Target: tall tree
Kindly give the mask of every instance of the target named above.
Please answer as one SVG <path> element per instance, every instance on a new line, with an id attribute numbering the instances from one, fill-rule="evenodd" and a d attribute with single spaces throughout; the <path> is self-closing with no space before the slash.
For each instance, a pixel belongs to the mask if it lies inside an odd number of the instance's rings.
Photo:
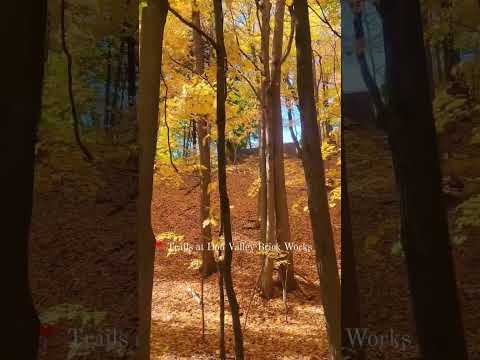
<path id="1" fill-rule="evenodd" d="M 261 88 L 262 106 L 262 118 L 261 122 L 262 130 L 262 145 L 260 161 L 261 179 L 261 192 L 262 200 L 266 203 L 261 205 L 265 214 L 262 213 L 261 219 L 262 241 L 269 244 L 275 244 L 275 205 L 274 176 L 273 143 L 271 127 L 271 112 L 270 99 L 268 93 L 268 89 L 270 85 L 270 43 L 271 29 L 270 24 L 271 2 L 267 0 L 261 3 L 257 2 L 257 5 L 261 13 L 261 56 L 263 68 L 262 69 L 263 75 Z M 267 298 L 271 298 L 273 294 L 273 261 L 271 257 L 267 256 L 263 256 L 263 262 L 261 278 L 261 287 L 262 295 Z M 263 232 L 265 232 L 265 236 L 263 239 Z"/>
<path id="2" fill-rule="evenodd" d="M 46 31 L 47 1 L 28 0 L 24 2 L 9 2 L 2 5 L 2 21 L 0 26 L 5 48 L 9 51 L 4 53 L 2 71 L 3 88 L 0 99 L 3 115 L 1 123 L 1 130 L 4 135 L 0 141 L 0 152 L 2 156 L 2 168 L 0 172 L 0 189 L 2 201 L 2 236 L 5 240 L 3 252 L 3 263 L 5 267 L 3 283 L 6 294 L 6 315 L 5 326 L 7 330 L 0 353 L 2 358 L 36 359 L 38 353 L 39 321 L 33 304 L 29 282 L 28 249 L 32 208 L 32 201 L 34 170 L 34 147 L 36 139 L 37 124 L 40 118 Z M 13 28 L 16 36 L 10 36 Z"/>
<path id="3" fill-rule="evenodd" d="M 267 92 L 269 96 L 269 104 L 271 107 L 271 116 L 269 129 L 273 144 L 272 153 L 274 164 L 275 213 L 276 217 L 275 226 L 277 242 L 281 249 L 286 251 L 285 244 L 289 243 L 291 239 L 287 198 L 285 182 L 284 157 L 283 146 L 283 122 L 281 98 L 282 66 L 285 57 L 283 51 L 284 20 L 285 16 L 286 0 L 277 0 L 275 11 L 275 26 L 272 41 L 272 55 L 270 83 Z M 294 289 L 296 287 L 293 269 L 293 252 L 288 251 L 288 266 L 282 266 L 281 276 L 285 279 L 285 283 L 288 290 Z"/>
<path id="4" fill-rule="evenodd" d="M 225 246 L 224 257 L 222 269 L 224 282 L 228 301 L 230 305 L 235 344 L 235 355 L 236 359 L 240 360 L 244 359 L 243 340 L 239 311 L 239 307 L 234 289 L 231 271 L 232 264 L 233 244 L 229 200 L 227 188 L 226 163 L 225 136 L 227 85 L 226 80 L 227 60 L 224 37 L 224 17 L 222 0 L 213 0 L 214 9 L 215 25 L 217 60 L 217 87 L 216 91 L 217 103 L 217 130 L 218 138 L 217 142 L 218 164 L 218 178 L 220 199 L 221 221 Z"/>
<path id="5" fill-rule="evenodd" d="M 311 37 L 309 20 L 308 5 L 306 0 L 294 0 L 294 13 L 296 25 L 297 71 L 297 84 L 300 108 L 300 117 L 302 129 L 302 144 L 303 154 L 302 159 L 305 171 L 305 177 L 307 185 L 308 201 L 316 258 L 317 270 L 319 274 L 321 291 L 328 331 L 331 359 L 342 359 L 340 326 L 341 322 L 340 311 L 340 284 L 334 245 L 333 233 L 330 218 L 328 199 L 325 184 L 325 173 L 321 150 L 321 141 L 317 119 L 312 68 L 312 58 Z"/>
<path id="6" fill-rule="evenodd" d="M 200 158 L 200 216 L 201 240 L 203 245 L 202 258 L 202 269 L 201 267 L 202 276 L 208 276 L 216 271 L 216 266 L 213 251 L 208 249 L 208 245 L 212 239 L 212 231 L 210 223 L 207 221 L 210 217 L 210 194 L 209 189 L 211 181 L 210 141 L 209 136 L 209 126 L 207 121 L 204 117 L 200 117 L 197 121 L 198 137 L 198 143 Z M 205 56 L 204 41 L 201 34 L 197 31 L 193 29 L 193 37 L 195 60 L 195 72 L 202 77 L 205 67 Z M 193 1 L 192 21 L 197 28 L 201 28 L 201 18 L 198 6 L 197 1 Z"/>
<path id="7" fill-rule="evenodd" d="M 286 4 L 285 0 L 276 1 L 274 21 L 275 25 L 272 41 L 272 54 L 270 63 L 270 38 L 271 32 L 270 21 L 272 5 L 270 1 L 257 2 L 257 6 L 261 13 L 261 57 L 263 66 L 262 71 L 263 79 L 261 92 L 262 106 L 262 128 L 264 132 L 265 152 L 265 157 L 261 156 L 261 161 L 265 161 L 265 181 L 262 177 L 262 186 L 261 193 L 266 203 L 266 211 L 265 238 L 261 240 L 271 244 L 278 244 L 282 250 L 286 251 L 285 244 L 290 242 L 290 232 L 288 208 L 285 183 L 283 149 L 283 121 L 281 109 L 281 68 L 285 57 L 283 53 L 283 44 L 285 9 Z M 267 255 L 264 259 L 261 278 L 261 288 L 263 296 L 269 298 L 273 295 L 273 283 L 272 278 L 274 265 L 271 257 Z M 290 250 L 287 254 L 288 266 L 281 266 L 281 276 L 287 290 L 295 289 L 295 283 L 293 265 L 293 254 Z"/>
<path id="8" fill-rule="evenodd" d="M 153 278 L 155 250 L 155 238 L 151 225 L 151 205 L 153 185 L 153 172 L 156 149 L 158 126 L 160 88 L 163 36 L 168 11 L 168 1 L 163 0 L 159 1 L 150 0 L 142 13 L 139 98 L 138 115 L 138 136 L 140 148 L 140 155 L 139 194 L 137 204 L 138 236 L 137 253 L 138 281 L 139 347 L 137 351 L 136 359 L 145 360 L 150 358 L 150 336 Z"/>
<path id="9" fill-rule="evenodd" d="M 432 107 L 429 91 L 420 5 L 419 0 L 406 0 L 400 2 L 382 1 L 378 8 L 383 20 L 386 55 L 387 84 L 389 88 L 390 106 L 387 126 L 393 161 L 397 170 L 396 176 L 401 200 L 401 239 L 406 258 L 407 268 L 417 334 L 422 358 L 427 359 L 453 358 L 458 359 L 467 359 L 457 288 L 450 244 L 447 218 L 442 200 L 441 177 Z M 443 325 L 438 327 L 438 319 L 441 315 Z"/>

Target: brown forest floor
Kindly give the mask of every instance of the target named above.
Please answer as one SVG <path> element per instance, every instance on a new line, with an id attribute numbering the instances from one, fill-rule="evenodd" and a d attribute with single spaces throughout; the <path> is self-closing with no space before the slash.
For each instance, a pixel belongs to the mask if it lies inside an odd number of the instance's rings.
<path id="1" fill-rule="evenodd" d="M 191 288 L 200 295 L 200 279 L 197 271 L 189 268 L 190 261 L 199 257 L 199 253 L 179 253 L 166 257 L 166 249 L 157 250 L 153 296 L 152 327 L 152 359 L 218 359 L 218 287 L 216 273 L 205 282 L 205 313 L 206 329 L 205 342 L 201 335 L 201 309 L 186 288 Z M 309 281 L 307 282 L 298 279 L 304 293 L 297 290 L 288 295 L 288 323 L 285 322 L 284 307 L 279 291 L 273 300 L 265 300 L 256 294 L 248 313 L 247 327 L 243 330 L 246 359 L 327 359 L 327 345 L 325 325 L 321 303 L 313 252 L 294 254 L 295 270 Z M 171 231 L 185 236 L 184 242 L 195 244 L 199 242 L 199 189 L 188 192 L 197 181 L 190 176 L 180 188 L 160 182 L 156 183 L 152 208 L 152 221 L 155 234 Z M 251 155 L 236 165 L 230 165 L 228 169 L 228 187 L 231 206 L 234 241 L 257 245 L 260 231 L 254 227 L 256 215 L 256 198 L 247 197 L 248 190 L 257 176 L 258 157 Z M 295 200 L 307 197 L 300 160 L 288 155 L 286 159 L 287 186 L 291 223 L 292 241 L 299 244 L 304 243 L 311 244 L 311 233 L 308 215 L 303 212 L 303 205 L 299 213 L 291 210 Z M 234 253 L 233 270 L 234 285 L 240 306 L 242 327 L 259 271 L 259 258 L 254 252 L 238 251 Z M 233 356 L 233 343 L 230 313 L 226 310 L 226 345 L 229 358 Z M 338 204 L 332 211 L 337 251 L 339 250 L 340 210 Z M 213 202 L 218 209 L 218 197 L 214 196 Z M 335 162 L 329 161 L 330 166 L 335 166 Z"/>
<path id="2" fill-rule="evenodd" d="M 129 359 L 135 346 L 136 317 L 135 226 L 135 201 L 128 197 L 135 191 L 135 172 L 129 171 L 127 147 L 88 143 L 98 160 L 91 164 L 83 161 L 73 138 L 49 128 L 42 135 L 45 152 L 38 160 L 36 168 L 30 258 L 31 285 L 36 310 L 45 321 L 41 331 L 39 358 L 44 360 L 77 359 Z M 196 271 L 188 268 L 194 255 L 181 254 L 165 257 L 165 251 L 158 250 L 156 258 L 152 318 L 152 359 L 187 359 L 218 358 L 217 324 L 218 318 L 216 274 L 205 282 L 206 342 L 201 339 L 200 307 L 186 291 L 188 286 L 200 293 L 200 281 Z M 327 342 L 313 252 L 295 254 L 295 270 L 308 280 L 297 279 L 304 292 L 296 291 L 288 295 L 288 325 L 284 319 L 284 309 L 280 294 L 270 301 L 255 297 L 248 314 L 247 328 L 244 332 L 247 359 L 327 359 Z M 155 233 L 174 231 L 185 236 L 187 241 L 196 243 L 199 231 L 198 188 L 187 194 L 197 180 L 193 176 L 185 178 L 185 186 L 179 188 L 156 181 L 152 208 Z M 247 193 L 256 176 L 258 158 L 251 156 L 228 168 L 228 181 L 235 241 L 256 244 L 260 231 L 252 226 L 256 215 L 256 199 L 248 197 Z M 289 154 L 286 158 L 286 174 L 293 242 L 312 244 L 308 216 L 304 211 L 306 192 L 300 161 Z M 242 313 L 242 325 L 259 269 L 258 255 L 248 252 L 235 252 L 233 268 L 235 286 Z M 340 245 L 340 207 L 338 203 L 332 212 L 338 254 Z M 227 351 L 232 356 L 230 318 L 227 305 L 226 319 Z M 335 158 L 326 163 L 330 170 L 338 168 Z M 329 178 L 335 177 L 335 187 L 340 179 L 338 171 Z M 296 212 L 290 209 L 299 200 Z M 216 194 L 213 202 L 218 206 Z"/>

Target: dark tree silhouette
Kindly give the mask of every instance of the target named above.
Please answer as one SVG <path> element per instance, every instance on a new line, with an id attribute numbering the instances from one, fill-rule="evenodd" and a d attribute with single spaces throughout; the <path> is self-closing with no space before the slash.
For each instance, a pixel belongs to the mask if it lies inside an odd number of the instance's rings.
<path id="1" fill-rule="evenodd" d="M 387 83 L 390 97 L 386 120 L 387 129 L 401 202 L 401 241 L 405 252 L 416 330 L 423 359 L 467 359 L 464 337 L 446 214 L 442 201 L 441 176 L 425 53 L 420 4 L 418 0 L 380 1 L 377 8 L 383 19 L 385 44 Z M 437 324 L 441 318 L 441 327 Z"/>
<path id="2" fill-rule="evenodd" d="M 32 201 L 34 170 L 34 149 L 36 138 L 37 125 L 40 118 L 44 59 L 45 59 L 47 0 L 28 0 L 22 2 L 12 1 L 2 4 L 2 12 L 1 31 L 3 38 L 2 90 L 0 100 L 2 111 L 0 150 L 2 165 L 0 172 L 1 216 L 3 247 L 2 251 L 3 259 L 2 263 L 5 267 L 3 285 L 5 308 L 3 323 L 5 331 L 0 352 L 0 359 L 36 359 L 38 353 L 39 321 L 34 308 L 29 283 L 28 249 L 32 208 Z"/>

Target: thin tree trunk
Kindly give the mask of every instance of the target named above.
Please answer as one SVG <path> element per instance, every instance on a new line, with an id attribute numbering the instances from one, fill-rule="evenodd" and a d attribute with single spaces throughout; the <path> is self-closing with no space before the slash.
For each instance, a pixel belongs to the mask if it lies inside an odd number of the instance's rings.
<path id="1" fill-rule="evenodd" d="M 75 139 L 77 144 L 84 155 L 87 161 L 92 162 L 94 159 L 92 155 L 84 144 L 81 140 L 80 133 L 80 127 L 79 120 L 76 107 L 75 99 L 73 89 L 73 60 L 70 52 L 67 45 L 66 15 L 66 0 L 61 0 L 61 31 L 62 45 L 63 51 L 65 55 L 67 64 L 68 90 L 71 112 L 73 122 Z"/>
<path id="2" fill-rule="evenodd" d="M 200 218 L 201 238 L 203 246 L 202 257 L 202 265 L 201 270 L 202 276 L 207 277 L 216 271 L 216 266 L 213 251 L 208 249 L 208 245 L 212 239 L 211 224 L 204 224 L 205 220 L 210 219 L 210 201 L 209 186 L 211 182 L 210 140 L 208 136 L 208 124 L 205 118 L 199 118 L 197 121 L 198 142 L 200 157 L 200 175 L 201 179 L 200 204 Z M 194 48 L 195 58 L 196 59 L 195 72 L 202 76 L 204 72 L 204 42 L 201 34 L 193 29 Z M 199 29 L 201 26 L 201 22 L 200 13 L 197 8 L 196 0 L 193 4 L 192 21 Z"/>
<path id="3" fill-rule="evenodd" d="M 261 55 L 263 67 L 262 96 L 262 120 L 263 138 L 265 157 L 262 161 L 265 167 L 265 194 L 264 196 L 266 204 L 265 243 L 274 245 L 275 241 L 275 194 L 274 173 L 273 150 L 272 132 L 271 125 L 271 109 L 268 91 L 270 81 L 270 36 L 271 32 L 270 21 L 271 4 L 270 0 L 262 1 L 261 10 L 262 22 L 261 45 Z M 273 261 L 271 257 L 264 255 L 260 285 L 262 296 L 266 298 L 271 298 L 273 294 Z"/>
<path id="4" fill-rule="evenodd" d="M 275 193 L 276 233 L 276 239 L 278 244 L 282 250 L 286 251 L 286 244 L 290 243 L 291 239 L 286 188 L 285 183 L 283 145 L 283 121 L 281 109 L 281 71 L 283 52 L 283 36 L 284 30 L 283 28 L 286 0 L 277 0 L 275 12 L 275 27 L 272 42 L 272 54 L 271 77 L 270 85 L 268 90 L 271 110 L 270 128 L 273 142 L 274 182 Z M 287 251 L 288 266 L 281 266 L 281 274 L 282 280 L 286 276 L 286 286 L 287 290 L 292 290 L 296 288 L 296 282 L 294 277 L 293 258 L 293 251 Z M 310 73 L 311 71 L 311 63 L 310 64 Z"/>
<path id="5" fill-rule="evenodd" d="M 5 35 L 2 40 L 4 48 L 2 70 L 2 89 L 0 100 L 2 111 L 0 150 L 2 157 L 2 168 L 0 172 L 0 190 L 2 202 L 2 238 L 4 239 L 2 252 L 4 301 L 5 310 L 3 322 L 5 331 L 0 352 L 2 359 L 36 359 L 38 355 L 39 328 L 40 324 L 33 303 L 29 280 L 29 247 L 34 171 L 34 148 L 36 140 L 37 125 L 40 119 L 43 70 L 46 51 L 45 39 L 47 16 L 47 1 L 28 0 L 24 2 L 6 2 L 2 4 L 2 21 L 0 27 L 1 33 Z M 11 35 L 14 29 L 15 36 Z"/>
<path id="6" fill-rule="evenodd" d="M 157 2 L 151 1 L 147 7 L 143 9 L 142 18 L 140 72 L 140 93 L 138 111 L 140 158 L 139 193 L 137 205 L 138 229 L 137 259 L 138 273 L 138 287 L 139 297 L 138 301 L 139 327 L 139 346 L 136 357 L 137 360 L 146 360 L 150 358 L 150 340 L 151 318 L 155 239 L 151 225 L 151 205 L 153 186 L 153 169 L 156 150 L 158 127 L 159 105 L 162 54 L 163 34 L 168 12 L 168 1 Z"/>
<path id="7" fill-rule="evenodd" d="M 183 158 L 186 158 L 187 154 L 186 156 L 187 139 L 187 130 L 185 126 L 183 129 L 183 139 L 182 154 Z"/>
<path id="8" fill-rule="evenodd" d="M 460 307 L 457 295 L 457 288 L 449 238 L 448 224 L 441 193 L 441 177 L 432 107 L 429 95 L 420 7 L 419 0 L 406 0 L 399 2 L 384 3 L 381 10 L 385 37 L 387 82 L 391 96 L 391 114 L 389 132 L 393 160 L 397 168 L 397 182 L 400 190 L 401 206 L 401 239 L 406 258 L 407 268 L 417 334 L 419 342 L 421 357 L 425 359 L 467 359 Z M 438 317 L 442 318 L 442 326 L 438 326 Z"/>
<path id="9" fill-rule="evenodd" d="M 258 211 L 260 224 L 260 240 L 262 243 L 266 243 L 267 231 L 267 193 L 266 158 L 266 142 L 265 125 L 266 121 L 263 110 L 262 111 L 259 127 L 260 127 L 259 146 L 260 158 L 260 180 L 259 203 L 259 207 Z"/>
<path id="10" fill-rule="evenodd" d="M 222 360 L 226 359 L 225 338 L 225 304 L 224 293 L 223 266 L 223 262 L 219 261 L 217 265 L 218 267 L 218 273 L 219 296 L 219 320 L 220 324 L 219 329 L 219 339 L 220 359 Z"/>
<path id="11" fill-rule="evenodd" d="M 335 251 L 333 233 L 331 224 L 325 179 L 325 173 L 321 150 L 321 141 L 317 121 L 317 115 L 314 96 L 314 88 L 312 70 L 312 58 L 311 39 L 307 0 L 294 0 L 294 10 L 296 21 L 297 73 L 297 82 L 300 106 L 300 116 L 302 127 L 302 136 L 303 162 L 307 187 L 309 209 L 316 255 L 317 270 L 319 274 L 322 299 L 327 325 L 331 358 L 337 360 L 342 358 L 341 349 L 341 334 L 340 327 L 341 323 L 340 308 L 340 284 Z"/>
<path id="12" fill-rule="evenodd" d="M 223 276 L 224 280 L 227 297 L 230 305 L 235 345 L 235 355 L 237 360 L 244 360 L 243 339 L 239 311 L 239 307 L 234 289 L 231 271 L 232 263 L 232 250 L 233 243 L 230 214 L 230 207 L 227 188 L 225 145 L 226 107 L 225 109 L 227 95 L 226 80 L 226 69 L 227 59 L 224 39 L 223 18 L 224 18 L 222 0 L 213 0 L 215 21 L 215 29 L 217 49 L 217 128 L 218 138 L 217 142 L 218 164 L 218 178 L 220 198 L 221 220 L 225 244 Z"/>
<path id="13" fill-rule="evenodd" d="M 294 129 L 295 126 L 292 112 L 292 108 L 289 104 L 287 108 L 288 120 L 288 125 L 290 133 L 296 148 L 298 157 L 301 159 L 302 157 L 302 150 Z"/>

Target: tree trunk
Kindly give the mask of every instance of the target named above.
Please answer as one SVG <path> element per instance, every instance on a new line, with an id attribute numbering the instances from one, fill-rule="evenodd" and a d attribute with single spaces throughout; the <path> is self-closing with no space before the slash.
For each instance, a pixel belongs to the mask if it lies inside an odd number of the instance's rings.
<path id="1" fill-rule="evenodd" d="M 273 141 L 274 183 L 275 194 L 276 232 L 276 240 L 281 249 L 286 251 L 286 244 L 290 243 L 291 239 L 284 169 L 283 142 L 283 119 L 281 109 L 281 71 L 283 51 L 283 42 L 285 6 L 286 0 L 279 0 L 276 2 L 275 17 L 275 27 L 272 42 L 272 55 L 271 78 L 270 85 L 268 90 L 271 110 L 270 128 Z M 296 288 L 296 282 L 294 277 L 293 260 L 293 252 L 288 250 L 288 266 L 281 268 L 281 276 L 283 280 L 286 275 L 286 287 L 288 291 L 292 290 Z"/>
<path id="2" fill-rule="evenodd" d="M 140 93 L 138 111 L 140 158 L 139 193 L 137 205 L 138 217 L 138 242 L 137 246 L 138 286 L 139 297 L 138 301 L 139 327 L 139 345 L 136 360 L 145 360 L 150 358 L 150 337 L 153 277 L 155 251 L 155 239 L 151 225 L 151 205 L 153 186 L 153 171 L 156 149 L 158 126 L 160 86 L 162 55 L 163 34 L 168 12 L 168 1 L 157 2 L 151 1 L 147 7 L 143 9 L 142 20 L 140 70 Z"/>
<path id="3" fill-rule="evenodd" d="M 267 222 L 267 194 L 266 189 L 267 185 L 266 164 L 266 141 L 265 126 L 266 120 L 264 115 L 264 111 L 262 110 L 259 127 L 260 131 L 259 142 L 259 148 L 260 186 L 258 203 L 258 215 L 260 226 L 260 240 L 262 243 L 266 243 L 267 230 L 266 226 Z"/>
<path id="4" fill-rule="evenodd" d="M 416 328 L 422 359 L 467 359 L 453 263 L 449 239 L 448 225 L 441 194 L 441 178 L 434 121 L 428 86 L 420 5 L 418 0 L 405 0 L 401 1 L 384 3 L 381 10 L 383 15 L 386 53 L 387 82 L 391 96 L 391 120 L 389 126 L 389 134 L 392 151 L 392 156 L 397 168 L 397 182 L 400 190 L 401 206 L 402 243 L 405 253 Z M 442 318 L 442 326 L 438 326 L 438 317 Z"/>
<path id="5" fill-rule="evenodd" d="M 208 245 L 212 239 L 211 224 L 205 225 L 204 221 L 210 218 L 210 201 L 209 186 L 211 182 L 210 140 L 208 136 L 208 124 L 205 118 L 201 118 L 197 120 L 198 144 L 200 156 L 200 180 L 201 184 L 200 199 L 200 218 L 201 238 L 203 246 L 202 257 L 202 265 L 201 270 L 202 276 L 207 277 L 216 271 L 216 266 L 213 251 L 208 249 Z M 195 72 L 201 76 L 204 72 L 204 42 L 201 34 L 193 29 L 194 52 L 196 61 Z M 196 1 L 194 1 L 194 9 L 192 13 L 192 22 L 200 29 L 201 23 L 200 12 L 197 10 Z"/>
<path id="6" fill-rule="evenodd" d="M 234 289 L 231 271 L 232 261 L 232 249 L 233 243 L 230 214 L 230 207 L 227 188 L 226 163 L 225 145 L 226 107 L 227 90 L 226 85 L 226 68 L 227 62 L 224 38 L 223 19 L 224 18 L 222 0 L 213 0 L 215 20 L 215 29 L 217 49 L 217 126 L 218 139 L 217 142 L 218 164 L 218 177 L 222 226 L 225 244 L 223 271 L 224 283 L 228 301 L 230 305 L 235 345 L 235 356 L 237 360 L 243 360 L 244 356 L 242 331 L 240 321 L 239 308 Z"/>
<path id="7" fill-rule="evenodd" d="M 218 269 L 219 301 L 219 323 L 220 321 L 219 341 L 220 359 L 222 360 L 226 359 L 225 338 L 225 304 L 224 291 L 223 268 L 223 262 L 219 261 L 217 265 Z"/>
<path id="8" fill-rule="evenodd" d="M 262 93 L 262 113 L 265 159 L 260 159 L 264 161 L 265 169 L 265 198 L 266 204 L 265 243 L 274 245 L 275 241 L 275 193 L 272 130 L 271 129 L 271 110 L 269 98 L 267 91 L 270 83 L 270 33 L 271 35 L 270 20 L 271 2 L 267 0 L 261 4 L 262 23 L 261 46 L 263 70 Z M 266 298 L 271 298 L 273 294 L 273 261 L 271 257 L 263 255 L 263 261 L 262 272 L 260 284 L 262 296 Z"/>
<path id="9" fill-rule="evenodd" d="M 2 156 L 2 168 L 0 172 L 0 189 L 2 201 L 2 220 L 3 256 L 4 270 L 3 285 L 6 317 L 3 321 L 6 330 L 0 352 L 3 359 L 36 359 L 38 354 L 39 322 L 32 300 L 29 279 L 29 246 L 34 170 L 34 151 L 37 127 L 41 112 L 41 99 L 45 50 L 45 40 L 47 16 L 47 1 L 29 0 L 25 2 L 7 2 L 2 5 L 1 33 L 5 35 L 3 39 L 4 47 L 9 52 L 4 52 L 2 68 L 2 93 L 0 98 L 3 115 L 0 127 L 3 135 L 0 141 L 0 152 Z M 10 35 L 14 29 L 16 36 Z"/>
<path id="10" fill-rule="evenodd" d="M 302 150 L 299 142 L 294 128 L 295 126 L 292 111 L 292 106 L 290 103 L 288 106 L 287 104 L 288 121 L 288 125 L 291 136 L 296 148 L 297 154 L 300 159 L 302 158 Z"/>
<path id="11" fill-rule="evenodd" d="M 342 359 L 340 326 L 341 322 L 340 311 L 340 286 L 328 201 L 325 183 L 325 173 L 321 150 L 321 141 L 317 121 L 317 116 L 314 95 L 314 89 L 312 69 L 312 56 L 310 26 L 309 21 L 307 0 L 294 0 L 294 11 L 296 23 L 297 71 L 297 82 L 300 106 L 300 116 L 302 127 L 302 139 L 303 161 L 307 186 L 308 202 L 316 256 L 317 269 L 319 274 L 322 298 L 327 325 L 331 359 Z"/>

